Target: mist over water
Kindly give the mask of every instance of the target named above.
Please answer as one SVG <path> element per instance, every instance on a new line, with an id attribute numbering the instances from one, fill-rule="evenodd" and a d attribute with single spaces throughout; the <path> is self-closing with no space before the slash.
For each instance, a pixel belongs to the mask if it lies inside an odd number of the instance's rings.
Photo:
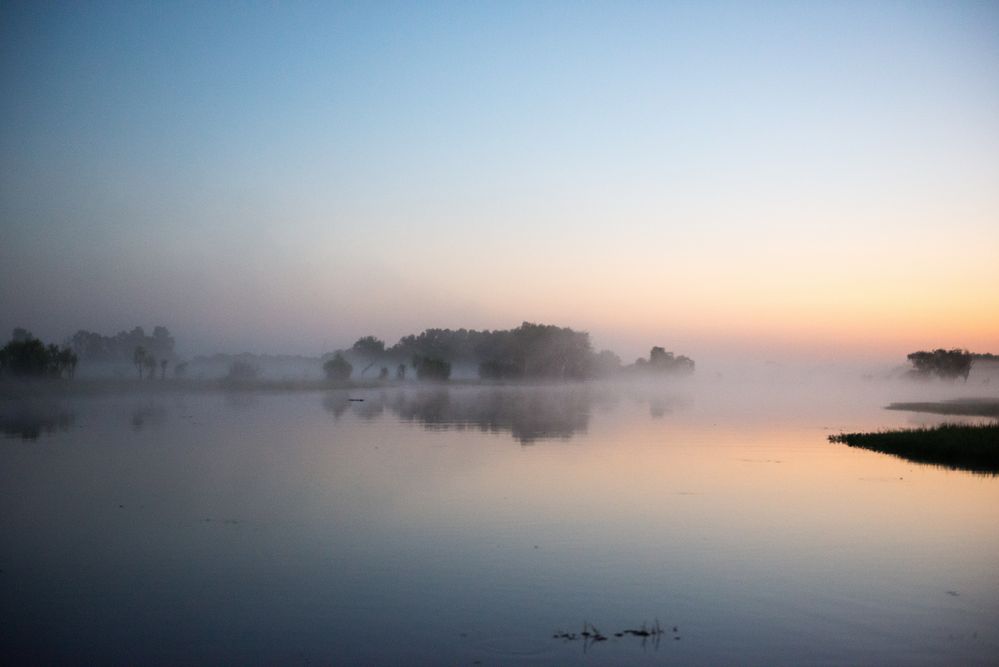
<path id="1" fill-rule="evenodd" d="M 882 410 L 887 401 L 962 393 L 963 386 L 784 376 L 772 381 L 701 378 L 686 381 L 528 385 L 421 385 L 305 392 L 253 391 L 70 396 L 45 401 L 5 400 L 0 415 L 1 524 L 7 536 L 0 569 L 9 587 L 0 611 L 16 630 L 0 638 L 0 655 L 12 662 L 272 662 L 577 664 L 864 663 L 989 664 L 999 652 L 997 478 L 901 460 L 826 442 L 830 432 L 939 423 L 953 418 Z M 554 639 L 557 632 L 578 633 L 585 620 L 609 636 L 606 642 Z M 651 639 L 613 634 L 657 619 L 669 630 Z"/>

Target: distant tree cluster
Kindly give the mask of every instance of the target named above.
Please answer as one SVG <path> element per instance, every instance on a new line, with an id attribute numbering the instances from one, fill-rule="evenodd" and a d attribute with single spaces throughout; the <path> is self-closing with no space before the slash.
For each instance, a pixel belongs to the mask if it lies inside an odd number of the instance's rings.
<path id="1" fill-rule="evenodd" d="M 450 378 L 451 372 L 451 364 L 444 360 L 436 358 L 424 357 L 419 357 L 418 355 L 413 358 L 413 366 L 416 368 L 417 378 L 421 380 L 438 381 L 446 381 Z"/>
<path id="2" fill-rule="evenodd" d="M 570 328 L 524 322 L 519 327 L 508 330 L 428 329 L 419 334 L 403 336 L 395 345 L 389 346 L 373 336 L 361 337 L 348 349 L 324 358 L 326 365 L 338 357 L 353 370 L 358 368 L 357 378 L 375 377 L 366 373 L 376 367 L 379 380 L 388 380 L 390 366 L 396 365 L 396 379 L 403 380 L 410 366 L 418 379 L 447 380 L 455 366 L 476 369 L 480 378 L 488 380 L 515 380 L 528 379 L 575 380 L 611 376 L 624 370 L 619 357 L 607 350 L 594 354 L 588 333 L 575 331 Z M 650 359 L 639 361 L 644 370 L 660 373 L 688 373 L 693 371 L 694 362 L 685 356 L 677 356 L 658 347 L 653 349 Z M 338 363 L 338 378 L 342 380 L 343 364 Z"/>
<path id="3" fill-rule="evenodd" d="M 964 349 L 937 349 L 932 351 L 919 351 L 908 354 L 907 359 L 912 363 L 913 368 L 909 373 L 910 377 L 923 378 L 934 376 L 946 379 L 955 379 L 962 376 L 966 382 L 976 356 Z"/>
<path id="4" fill-rule="evenodd" d="M 151 335 L 147 335 L 142 327 L 138 326 L 127 332 L 122 331 L 112 336 L 106 336 L 81 329 L 71 336 L 67 342 L 68 346 L 76 353 L 81 360 L 91 363 L 135 363 L 135 350 L 140 347 L 148 354 L 160 361 L 175 361 L 175 342 L 168 329 L 163 326 L 155 326 Z"/>
<path id="5" fill-rule="evenodd" d="M 336 382 L 344 382 L 350 379 L 354 367 L 346 360 L 342 353 L 337 352 L 332 358 L 327 360 L 323 365 L 324 372 L 328 380 Z"/>
<path id="6" fill-rule="evenodd" d="M 673 352 L 666 351 L 663 347 L 655 346 L 650 351 L 649 359 L 640 358 L 631 366 L 626 369 L 631 372 L 654 374 L 672 374 L 685 375 L 692 374 L 695 369 L 695 361 L 683 355 L 675 356 Z"/>
<path id="7" fill-rule="evenodd" d="M 223 379 L 224 382 L 231 384 L 249 383 L 255 381 L 259 376 L 259 369 L 252 363 L 242 360 L 235 360 L 230 366 L 226 375 Z"/>
<path id="8" fill-rule="evenodd" d="M 61 348 L 53 344 L 46 345 L 23 328 L 14 328 L 11 340 L 0 351 L 0 375 L 16 377 L 47 377 L 52 378 L 73 377 L 78 361 L 77 355 L 67 347 Z"/>

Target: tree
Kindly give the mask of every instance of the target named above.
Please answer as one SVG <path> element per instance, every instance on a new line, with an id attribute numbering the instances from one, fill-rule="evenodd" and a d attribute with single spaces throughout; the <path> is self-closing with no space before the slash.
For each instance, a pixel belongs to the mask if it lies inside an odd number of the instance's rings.
<path id="1" fill-rule="evenodd" d="M 655 346 L 650 350 L 649 361 L 650 365 L 655 368 L 666 368 L 672 365 L 674 356 L 672 352 L 666 352 L 664 348 L 659 346 Z"/>
<path id="2" fill-rule="evenodd" d="M 134 348 L 132 360 L 138 371 L 140 381 L 143 376 L 143 369 L 146 365 L 146 361 L 148 354 L 145 348 L 141 345 Z"/>
<path id="3" fill-rule="evenodd" d="M 134 353 L 135 347 L 141 347 L 147 352 L 154 355 L 159 359 L 174 360 L 176 356 L 174 350 L 175 342 L 166 327 L 157 325 L 148 337 L 142 327 L 135 327 L 130 331 L 121 331 L 111 337 L 80 329 L 66 342 L 84 362 L 114 363 L 131 361 L 135 365 Z"/>
<path id="4" fill-rule="evenodd" d="M 144 365 L 147 371 L 147 378 L 151 380 L 155 379 L 155 373 L 157 365 L 157 360 L 155 356 L 151 354 L 146 354 L 144 361 Z"/>
<path id="5" fill-rule="evenodd" d="M 368 359 L 377 358 L 383 355 L 385 351 L 385 343 L 373 336 L 368 335 L 359 339 L 351 346 L 351 352 Z"/>
<path id="6" fill-rule="evenodd" d="M 650 349 L 649 359 L 640 358 L 625 370 L 646 374 L 666 375 L 664 374 L 685 375 L 693 373 L 695 369 L 695 361 L 683 355 L 676 356 L 671 352 L 660 346 L 655 346 Z"/>
<path id="7" fill-rule="evenodd" d="M 7 373 L 19 377 L 40 377 L 50 374 L 50 362 L 49 351 L 43 343 L 37 339 L 31 338 L 26 340 L 10 341 L 0 352 L 0 367 Z"/>
<path id="8" fill-rule="evenodd" d="M 231 364 L 223 382 L 230 383 L 244 383 L 251 382 L 257 379 L 259 375 L 259 371 L 257 367 L 247 361 L 237 360 Z"/>
<path id="9" fill-rule="evenodd" d="M 57 360 L 59 373 L 60 375 L 65 371 L 68 378 L 74 378 L 76 367 L 78 363 L 78 357 L 73 351 L 68 348 L 62 348 L 58 353 Z"/>
<path id="10" fill-rule="evenodd" d="M 447 381 L 451 373 L 451 364 L 445 360 L 432 358 L 418 358 L 414 360 L 418 379 L 422 380 L 439 381 Z"/>
<path id="11" fill-rule="evenodd" d="M 59 378 L 65 373 L 72 378 L 77 362 L 77 356 L 67 348 L 60 348 L 53 344 L 46 345 L 22 328 L 17 328 L 13 332 L 11 341 L 0 350 L 0 374 L 18 377 L 42 377 Z"/>
<path id="12" fill-rule="evenodd" d="M 955 379 L 962 376 L 966 382 L 974 361 L 974 355 L 967 350 L 961 349 L 946 350 L 941 348 L 931 352 L 921 351 L 911 353 L 906 357 L 913 365 L 912 375 L 916 377 L 928 377 L 934 375 L 944 379 Z"/>
<path id="13" fill-rule="evenodd" d="M 353 366 L 348 362 L 340 352 L 337 352 L 332 359 L 330 359 L 323 364 L 323 369 L 328 380 L 336 382 L 344 382 L 349 380 L 353 370 Z"/>

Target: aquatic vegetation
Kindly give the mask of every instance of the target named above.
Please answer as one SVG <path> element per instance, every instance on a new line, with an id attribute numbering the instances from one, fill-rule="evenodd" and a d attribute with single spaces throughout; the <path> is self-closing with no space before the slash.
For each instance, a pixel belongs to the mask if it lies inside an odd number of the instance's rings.
<path id="1" fill-rule="evenodd" d="M 889 454 L 917 462 L 942 465 L 952 468 L 999 474 L 999 422 L 979 425 L 945 424 L 936 427 L 893 430 L 868 433 L 851 433 L 828 436 L 830 441 Z"/>
<path id="2" fill-rule="evenodd" d="M 582 630 L 578 633 L 556 630 L 553 634 L 553 639 L 560 639 L 567 641 L 583 640 L 585 644 L 608 641 L 608 637 L 602 633 L 591 623 L 584 621 Z M 658 647 L 659 638 L 667 633 L 662 627 L 658 619 L 655 619 L 655 623 L 651 625 L 644 621 L 639 628 L 626 629 L 613 633 L 614 637 L 619 638 L 629 635 L 641 638 L 643 643 L 651 637 Z M 678 627 L 674 625 L 672 631 L 674 640 L 680 640 Z"/>

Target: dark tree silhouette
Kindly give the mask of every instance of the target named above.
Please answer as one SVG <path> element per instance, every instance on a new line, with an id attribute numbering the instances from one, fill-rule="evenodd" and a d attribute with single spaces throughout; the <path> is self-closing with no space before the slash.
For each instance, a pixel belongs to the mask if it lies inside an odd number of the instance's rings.
<path id="1" fill-rule="evenodd" d="M 632 365 L 625 369 L 631 372 L 649 374 L 664 375 L 668 374 L 685 375 L 693 373 L 695 369 L 695 361 L 683 355 L 675 356 L 673 352 L 667 351 L 662 346 L 655 346 L 650 350 L 649 359 L 640 358 Z"/>
<path id="2" fill-rule="evenodd" d="M 921 351 L 908 354 L 907 358 L 913 365 L 912 375 L 916 377 L 928 377 L 934 375 L 946 379 L 955 379 L 962 376 L 966 383 L 976 356 L 964 349 L 937 349 L 931 352 Z"/>
<path id="3" fill-rule="evenodd" d="M 64 373 L 69 377 L 73 376 L 78 359 L 72 351 L 66 348 L 61 349 L 53 343 L 47 346 L 25 329 L 17 328 L 13 332 L 11 341 L 0 350 L 0 375 L 9 375 L 17 377 L 41 377 L 60 378 Z"/>
<path id="4" fill-rule="evenodd" d="M 323 364 L 323 369 L 328 380 L 336 382 L 343 382 L 349 380 L 353 371 L 353 367 L 344 357 L 339 351 L 334 356 Z"/>
<path id="5" fill-rule="evenodd" d="M 78 357 L 73 351 L 68 348 L 62 348 L 58 353 L 57 361 L 59 374 L 65 372 L 68 378 L 74 378 L 76 367 L 78 363 Z"/>
<path id="6" fill-rule="evenodd" d="M 385 343 L 373 336 L 368 335 L 359 339 L 351 346 L 351 351 L 361 356 L 368 358 L 377 358 L 381 356 L 385 353 Z"/>
<path id="7" fill-rule="evenodd" d="M 158 358 L 171 360 L 175 358 L 174 347 L 176 343 L 166 327 L 156 325 L 151 336 L 147 335 L 142 327 L 136 327 L 129 331 L 121 331 L 111 337 L 84 330 L 77 331 L 67 342 L 68 346 L 85 362 L 107 363 L 112 362 L 118 363 L 129 362 L 135 363 L 133 356 L 136 347 L 141 347 Z"/>
<path id="8" fill-rule="evenodd" d="M 371 335 L 357 340 L 350 349 L 342 353 L 347 360 L 362 369 L 361 376 L 370 368 L 377 368 L 389 362 L 402 366 L 411 359 L 418 378 L 440 377 L 444 369 L 436 363 L 446 363 L 454 367 L 477 367 L 481 378 L 496 380 L 527 379 L 578 380 L 615 374 L 623 370 L 620 359 L 610 351 L 594 354 L 588 333 L 576 331 L 570 328 L 524 322 L 520 326 L 509 330 L 427 329 L 418 334 L 404 336 L 393 346 L 386 348 L 383 342 Z M 677 357 L 661 348 L 654 348 L 652 367 L 646 359 L 626 369 L 686 373 L 693 372 L 695 362 L 684 356 Z M 404 379 L 406 371 L 397 368 L 396 379 Z"/>
<path id="9" fill-rule="evenodd" d="M 414 365 L 416 369 L 418 379 L 422 380 L 439 381 L 446 381 L 450 378 L 451 370 L 451 364 L 445 360 L 433 358 L 419 357 L 414 359 Z"/>

